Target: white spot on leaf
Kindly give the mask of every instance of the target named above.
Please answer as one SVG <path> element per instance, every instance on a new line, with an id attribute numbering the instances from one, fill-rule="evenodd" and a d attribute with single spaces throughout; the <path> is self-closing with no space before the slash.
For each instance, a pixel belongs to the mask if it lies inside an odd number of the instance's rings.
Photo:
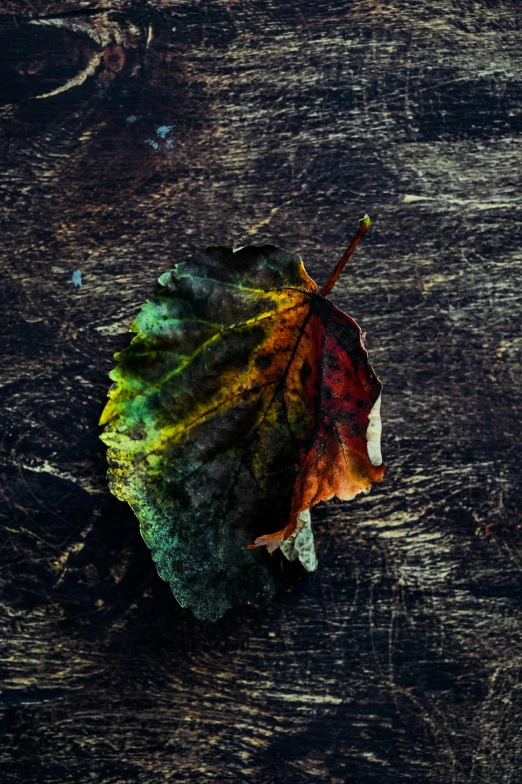
<path id="1" fill-rule="evenodd" d="M 380 393 L 369 415 L 369 423 L 366 436 L 367 440 L 367 449 L 369 460 L 373 466 L 378 466 L 382 464 L 381 444 L 380 443 L 382 427 L 380 412 L 381 402 L 381 394 Z"/>
<path id="2" fill-rule="evenodd" d="M 290 561 L 294 561 L 298 559 L 306 570 L 310 572 L 315 571 L 318 563 L 315 551 L 314 538 L 311 523 L 311 519 L 310 508 L 301 512 L 298 516 L 297 526 L 294 534 L 281 544 L 280 548 L 284 556 Z"/>

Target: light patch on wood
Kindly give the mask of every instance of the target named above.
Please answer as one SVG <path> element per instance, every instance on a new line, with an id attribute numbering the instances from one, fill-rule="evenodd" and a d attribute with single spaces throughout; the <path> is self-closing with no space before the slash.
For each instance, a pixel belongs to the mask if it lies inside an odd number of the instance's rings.
<path id="1" fill-rule="evenodd" d="M 94 75 L 103 58 L 103 52 L 101 53 L 96 52 L 83 70 L 64 84 L 57 88 L 47 93 L 35 97 L 38 99 L 42 99 L 52 97 L 84 83 L 90 76 Z"/>

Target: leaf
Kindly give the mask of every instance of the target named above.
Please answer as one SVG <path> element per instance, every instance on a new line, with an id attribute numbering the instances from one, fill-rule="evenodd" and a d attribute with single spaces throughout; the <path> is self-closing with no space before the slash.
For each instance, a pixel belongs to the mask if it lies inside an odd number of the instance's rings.
<path id="1" fill-rule="evenodd" d="M 161 578 L 168 581 L 180 605 L 190 607 L 199 619 L 216 620 L 230 607 L 245 603 L 263 607 L 281 584 L 281 564 L 267 553 L 280 549 L 288 560 L 299 559 L 309 571 L 316 568 L 309 509 L 335 495 L 344 501 L 370 489 L 372 481 L 381 481 L 384 472 L 379 445 L 381 384 L 369 365 L 358 325 L 322 295 L 307 274 L 300 257 L 270 245 L 238 249 L 212 248 L 196 253 L 159 278 L 160 290 L 145 304 L 130 329 L 137 333 L 129 347 L 115 356 L 119 364 L 110 374 L 114 382 L 100 423 L 106 426 L 102 438 L 108 446 L 110 490 L 133 508 Z"/>

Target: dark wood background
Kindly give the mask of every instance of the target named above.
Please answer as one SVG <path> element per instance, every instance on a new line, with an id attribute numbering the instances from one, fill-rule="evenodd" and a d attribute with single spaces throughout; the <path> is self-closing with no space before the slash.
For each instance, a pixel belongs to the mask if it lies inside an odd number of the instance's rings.
<path id="1" fill-rule="evenodd" d="M 151 0 L 147 2 L 0 1 L 1 196 L 2 200 L 0 449 L 2 782 L 58 783 L 257 782 L 387 784 L 519 784 L 522 780 L 522 690 L 521 333 L 522 4 L 516 0 Z M 179 607 L 157 575 L 131 512 L 109 495 L 97 422 L 104 405 L 113 352 L 128 343 L 127 326 L 161 273 L 198 246 L 272 242 L 302 254 L 309 273 L 323 284 L 364 212 L 371 214 L 373 226 L 331 297 L 363 326 L 372 363 L 383 382 L 383 453 L 389 468 L 384 484 L 349 504 L 331 503 L 315 510 L 319 571 L 262 612 L 242 608 L 207 626 Z M 81 288 L 71 281 L 80 269 Z"/>

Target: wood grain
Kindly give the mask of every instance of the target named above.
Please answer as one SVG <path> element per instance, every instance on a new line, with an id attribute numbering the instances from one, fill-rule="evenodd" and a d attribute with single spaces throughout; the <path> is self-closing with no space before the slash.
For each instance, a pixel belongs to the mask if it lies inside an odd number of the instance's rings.
<path id="1" fill-rule="evenodd" d="M 0 11 L 2 206 L 1 306 L 1 473 L 2 775 L 5 782 L 270 782 L 518 784 L 521 765 L 522 571 L 520 452 L 521 430 L 521 252 L 522 10 L 517 0 L 400 0 L 387 4 L 369 0 L 74 2 L 1 0 Z M 161 273 L 198 246 L 272 242 L 302 254 L 308 271 L 322 285 L 365 211 L 374 224 L 330 298 L 362 324 L 372 363 L 383 382 L 384 458 L 390 467 L 385 482 L 367 497 L 345 504 L 329 503 L 315 513 L 320 570 L 261 613 L 243 608 L 215 625 L 203 625 L 178 606 L 156 574 L 131 512 L 107 493 L 104 452 L 96 427 L 107 390 L 113 352 L 128 343 L 127 326 Z M 71 281 L 80 269 L 81 288 Z"/>

